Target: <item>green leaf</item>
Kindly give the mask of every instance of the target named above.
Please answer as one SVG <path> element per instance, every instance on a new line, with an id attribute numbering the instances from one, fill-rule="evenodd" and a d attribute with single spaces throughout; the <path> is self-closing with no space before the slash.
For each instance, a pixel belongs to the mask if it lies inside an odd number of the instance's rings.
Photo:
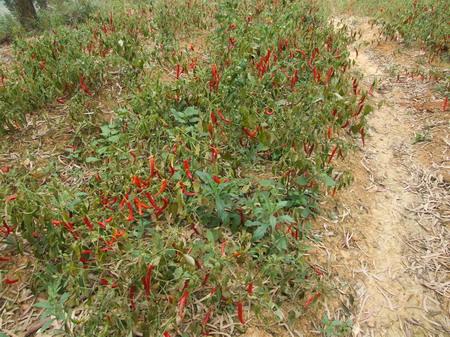
<path id="1" fill-rule="evenodd" d="M 85 161 L 87 163 L 92 163 L 97 162 L 101 159 L 99 159 L 95 157 L 87 157 Z"/>

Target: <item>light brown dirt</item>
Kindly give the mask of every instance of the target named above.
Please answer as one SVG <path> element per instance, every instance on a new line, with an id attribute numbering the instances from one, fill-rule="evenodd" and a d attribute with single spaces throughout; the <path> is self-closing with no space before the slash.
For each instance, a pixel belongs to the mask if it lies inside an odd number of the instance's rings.
<path id="1" fill-rule="evenodd" d="M 344 306 L 351 309 L 354 336 L 444 336 L 449 334 L 449 246 L 450 238 L 448 228 L 449 187 L 442 178 L 443 171 L 448 171 L 448 141 L 449 117 L 447 112 L 439 112 L 438 106 L 431 103 L 437 99 L 430 96 L 431 83 L 421 82 L 396 76 L 392 69 L 414 66 L 414 59 L 422 56 L 422 52 L 399 53 L 400 45 L 391 43 L 376 46 L 377 30 L 370 26 L 367 19 L 345 18 L 345 23 L 363 34 L 355 46 L 358 50 L 358 56 L 353 53 L 357 68 L 363 75 L 366 88 L 377 78 L 380 86 L 372 99 L 372 105 L 384 104 L 369 117 L 369 138 L 365 147 L 359 154 L 360 164 L 353 167 L 355 181 L 351 188 L 343 192 L 338 199 L 338 206 L 341 210 L 334 221 L 323 224 L 326 228 L 334 224 L 338 225 L 333 230 L 343 236 L 338 246 L 335 239 L 330 239 L 321 247 L 327 252 L 327 261 L 334 274 L 336 286 L 342 293 L 346 293 Z M 426 118 L 412 104 L 425 99 L 431 102 L 422 102 L 435 113 L 434 123 L 441 127 L 431 131 L 432 135 L 427 145 L 434 148 L 432 155 L 424 153 L 423 148 L 413 144 Z M 429 179 L 429 191 L 431 181 L 439 181 L 433 188 L 434 192 L 427 197 L 416 188 L 427 182 L 417 180 L 426 171 L 426 176 L 436 175 L 436 180 Z M 425 219 L 426 208 L 434 215 Z"/>

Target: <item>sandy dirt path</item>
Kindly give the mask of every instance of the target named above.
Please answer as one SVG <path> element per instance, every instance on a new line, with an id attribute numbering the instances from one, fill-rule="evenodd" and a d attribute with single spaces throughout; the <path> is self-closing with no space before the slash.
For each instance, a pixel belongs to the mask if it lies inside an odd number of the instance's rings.
<path id="1" fill-rule="evenodd" d="M 345 295 L 344 306 L 351 311 L 354 336 L 386 336 L 391 337 L 448 336 L 450 332 L 449 305 L 450 290 L 449 219 L 450 200 L 449 195 L 449 112 L 441 109 L 441 98 L 433 96 L 432 82 L 402 74 L 403 69 L 417 69 L 416 59 L 423 57 L 423 52 L 397 53 L 403 47 L 397 43 L 387 43 L 379 44 L 377 30 L 369 24 L 368 18 L 342 18 L 342 22 L 361 33 L 352 53 L 356 69 L 363 77 L 362 87 L 368 88 L 376 78 L 378 84 L 370 103 L 374 106 L 382 105 L 371 114 L 368 121 L 368 138 L 365 146 L 359 153 L 360 161 L 356 166 L 348 163 L 350 169 L 354 171 L 355 180 L 350 189 L 344 191 L 338 196 L 337 205 L 338 212 L 333 229 L 339 239 L 326 241 L 323 247 L 326 251 L 328 266 L 334 275 L 336 288 Z"/>

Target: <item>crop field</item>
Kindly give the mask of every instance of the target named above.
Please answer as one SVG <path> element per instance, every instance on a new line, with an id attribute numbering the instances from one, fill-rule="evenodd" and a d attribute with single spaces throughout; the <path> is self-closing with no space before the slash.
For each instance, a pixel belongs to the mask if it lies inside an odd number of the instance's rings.
<path id="1" fill-rule="evenodd" d="M 356 149 L 363 149 L 367 141 L 368 119 L 374 110 L 373 98 L 377 81 L 362 85 L 364 74 L 354 71 L 355 61 L 351 54 L 359 32 L 343 20 L 338 26 L 329 19 L 329 1 L 235 0 L 92 1 L 49 2 L 48 9 L 38 10 L 38 20 L 30 33 L 10 16 L 0 19 L 0 39 L 7 41 L 0 53 L 0 336 L 241 336 L 251 327 L 284 324 L 289 332 L 297 320 L 322 320 L 321 327 L 315 330 L 319 336 L 350 336 L 352 320 L 328 320 L 322 300 L 335 292 L 329 281 L 329 273 L 320 266 L 311 247 L 322 241 L 315 227 L 323 214 L 324 200 L 331 200 L 353 183 L 352 169 L 342 163 L 353 163 Z M 432 57 L 446 59 L 448 51 L 447 1 L 436 1 L 432 6 L 415 1 L 413 7 L 400 11 L 379 10 L 373 19 L 388 39 L 400 34 L 405 41 L 425 46 Z M 448 92 L 448 82 L 442 81 L 440 92 Z M 350 4 L 342 2 L 339 7 L 343 12 Z M 25 313 L 31 313 L 27 320 L 19 320 Z M 441 108 L 447 111 L 448 97 Z"/>

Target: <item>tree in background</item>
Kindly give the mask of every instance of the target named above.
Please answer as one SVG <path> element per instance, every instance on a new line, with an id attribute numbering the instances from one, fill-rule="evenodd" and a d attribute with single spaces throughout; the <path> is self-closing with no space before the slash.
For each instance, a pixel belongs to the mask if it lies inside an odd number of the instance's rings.
<path id="1" fill-rule="evenodd" d="M 35 2 L 40 9 L 46 9 L 48 5 L 47 0 L 35 0 L 37 1 L 29 0 L 3 0 L 4 4 L 8 8 L 10 12 L 14 14 L 22 25 L 23 26 L 28 29 L 32 28 L 36 19 L 37 19 L 37 14 L 35 4 Z"/>

